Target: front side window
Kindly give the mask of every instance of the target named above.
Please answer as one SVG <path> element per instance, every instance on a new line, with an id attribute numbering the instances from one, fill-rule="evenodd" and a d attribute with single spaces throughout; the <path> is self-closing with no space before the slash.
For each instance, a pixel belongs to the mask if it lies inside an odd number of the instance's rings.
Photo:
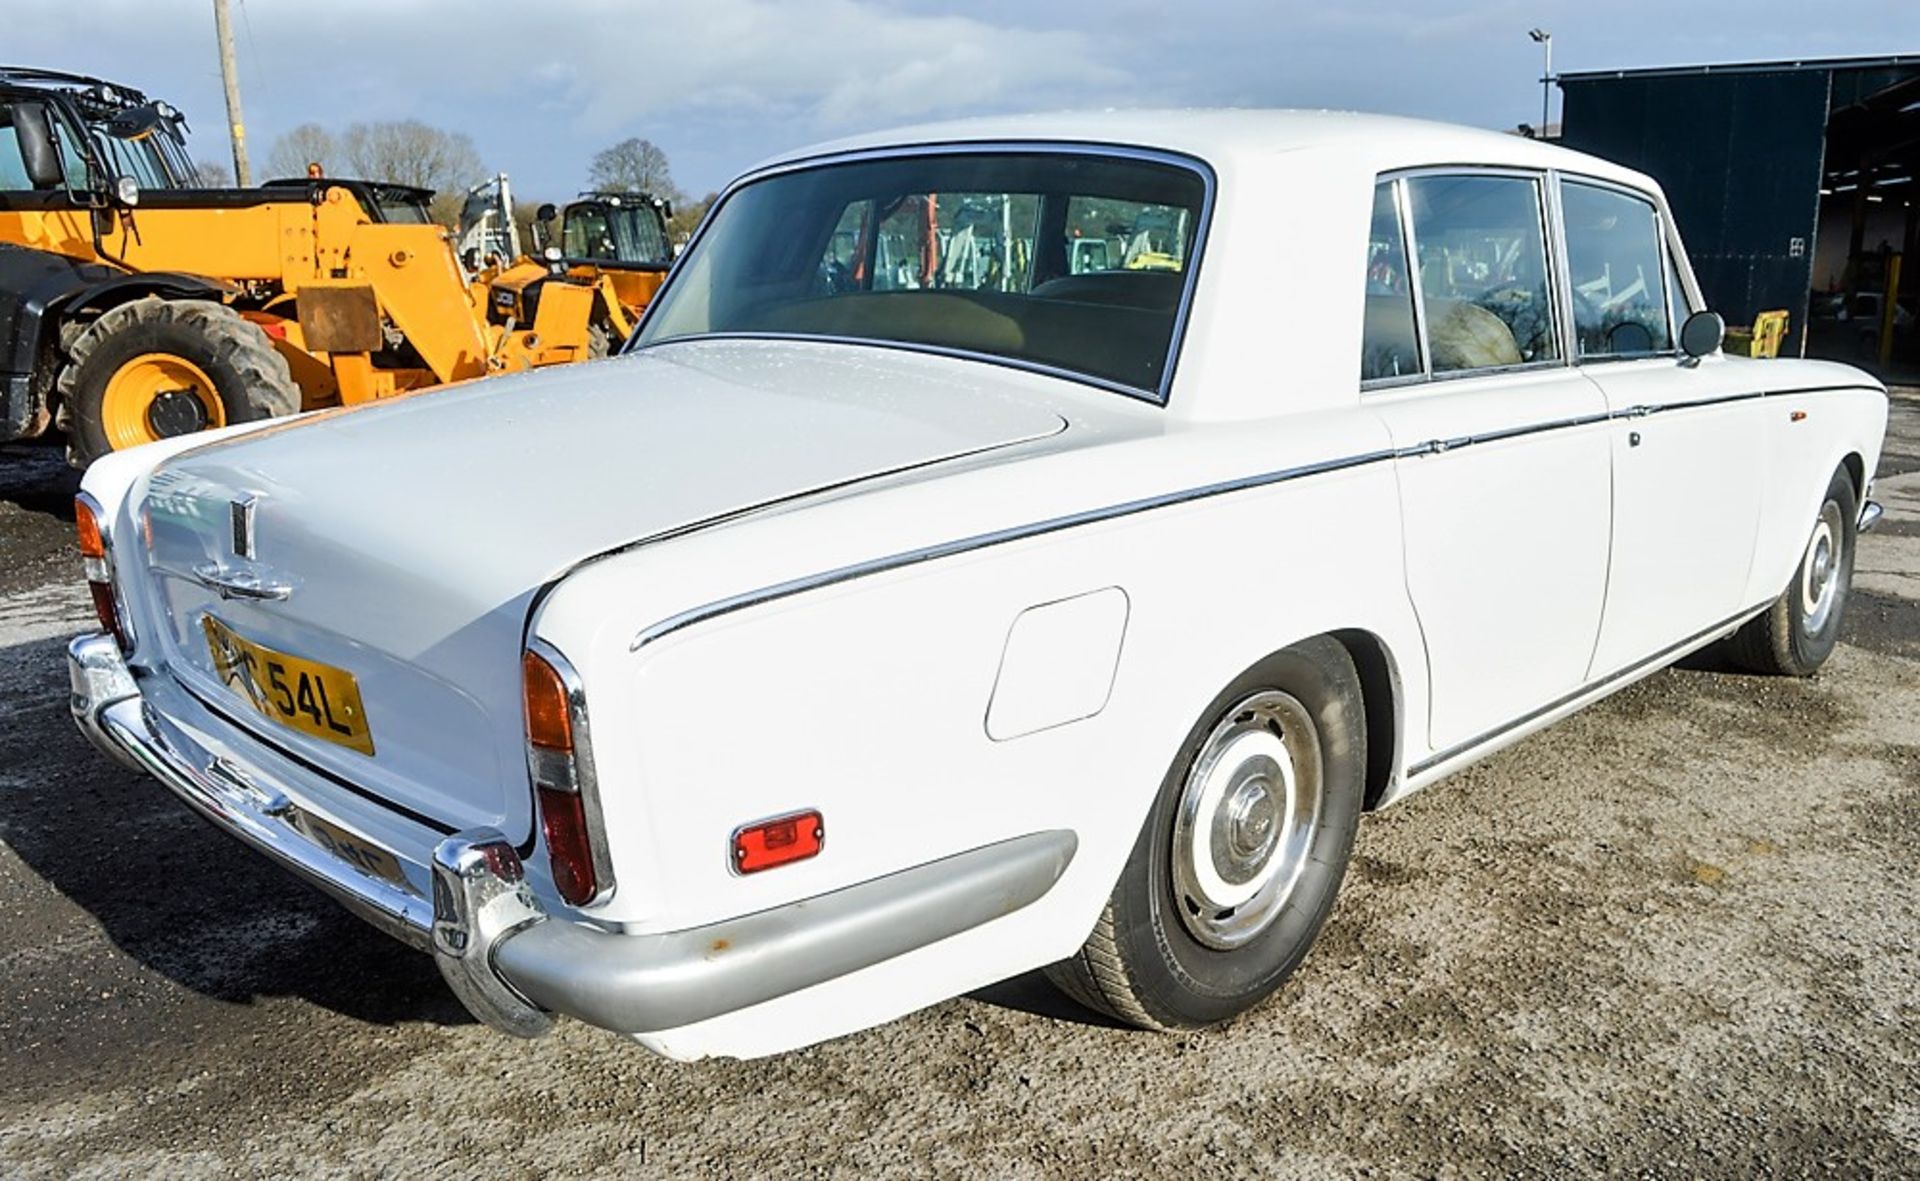
<path id="1" fill-rule="evenodd" d="M 1388 379 L 1421 373 L 1421 366 L 1416 331 L 1413 293 L 1393 182 L 1387 181 L 1376 186 L 1368 245 L 1361 376 L 1363 380 Z"/>
<path id="2" fill-rule="evenodd" d="M 1540 184 L 1532 178 L 1485 175 L 1411 177 L 1406 183 L 1432 369 L 1436 373 L 1500 368 L 1559 360 L 1542 225 Z"/>
<path id="3" fill-rule="evenodd" d="M 777 174 L 739 188 L 716 210 L 675 280 L 657 297 L 635 346 L 706 335 L 771 334 L 835 338 L 951 349 L 1060 369 L 1156 397 L 1164 388 L 1205 202 L 1205 182 L 1195 170 L 1174 164 L 1097 153 L 1006 151 L 922 154 L 830 164 Z"/>
<path id="4" fill-rule="evenodd" d="M 1643 356 L 1667 351 L 1672 347 L 1666 290 L 1669 280 L 1661 255 L 1659 218 L 1651 202 L 1616 190 L 1568 181 L 1561 188 L 1576 345 L 1580 359 Z"/>

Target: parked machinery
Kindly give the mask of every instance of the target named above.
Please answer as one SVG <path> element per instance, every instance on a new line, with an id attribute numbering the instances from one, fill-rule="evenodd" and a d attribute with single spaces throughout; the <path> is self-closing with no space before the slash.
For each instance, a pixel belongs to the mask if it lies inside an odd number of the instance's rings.
<path id="1" fill-rule="evenodd" d="M 645 192 L 585 192 L 562 208 L 542 204 L 536 215 L 534 233 L 540 256 L 550 272 L 564 273 L 571 281 L 604 284 L 616 300 L 626 324 L 614 326 L 620 340 L 624 340 L 664 280 L 673 256 L 666 223 L 673 213 L 667 200 Z"/>
<path id="2" fill-rule="evenodd" d="M 252 189 L 202 188 L 187 157 L 180 112 L 131 89 L 90 77 L 0 66 L 0 166 L 0 441 L 40 435 L 54 424 L 66 429 L 70 458 L 80 467 L 105 452 L 220 425 L 369 399 L 494 373 L 587 358 L 595 292 L 574 287 L 541 301 L 537 314 L 504 323 L 489 319 L 484 291 L 470 285 L 444 229 L 430 221 L 425 190 L 366 181 L 317 177 L 277 181 Z"/>

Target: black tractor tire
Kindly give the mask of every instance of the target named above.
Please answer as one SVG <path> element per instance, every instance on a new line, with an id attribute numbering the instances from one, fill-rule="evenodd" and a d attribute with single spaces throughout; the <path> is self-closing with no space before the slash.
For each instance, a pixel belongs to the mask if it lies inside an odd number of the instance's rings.
<path id="1" fill-rule="evenodd" d="M 190 415 L 156 426 L 149 415 L 146 430 L 155 437 L 166 437 L 213 425 L 228 425 L 293 414 L 301 408 L 301 395 L 285 360 L 275 349 L 263 330 L 220 302 L 147 297 L 114 307 L 72 334 L 62 329 L 67 358 L 57 381 L 71 464 L 81 468 L 117 447 L 106 413 L 107 390 L 115 375 L 139 358 L 156 355 L 177 358 L 198 369 L 210 381 L 219 412 L 199 414 L 206 421 L 197 427 Z M 131 445 L 122 430 L 119 445 Z"/>
<path id="2" fill-rule="evenodd" d="M 1215 699 L 1189 733 L 1172 764 L 1113 893 L 1080 953 L 1045 970 L 1050 980 L 1073 1000 L 1127 1024 L 1154 1030 L 1197 1028 L 1229 1020 L 1275 992 L 1301 963 L 1324 923 L 1343 879 L 1363 807 L 1367 757 L 1366 714 L 1357 672 L 1344 645 L 1322 636 L 1276 653 L 1235 680 Z M 1243 941 L 1225 947 L 1181 886 L 1182 841 L 1178 813 L 1195 798 L 1194 786 L 1215 767 L 1230 766 L 1219 736 L 1249 724 L 1251 702 L 1280 699 L 1300 708 L 1296 733 L 1317 766 L 1319 785 L 1315 824 L 1301 840 L 1302 853 L 1291 887 L 1273 896 L 1261 920 L 1233 937 Z M 1257 896 L 1244 904 L 1250 914 L 1261 904 Z"/>
<path id="3" fill-rule="evenodd" d="M 1837 643 L 1851 587 L 1859 514 L 1857 494 L 1845 469 L 1834 473 L 1815 519 L 1809 540 L 1787 589 L 1761 614 L 1750 620 L 1726 641 L 1726 654 L 1735 664 L 1760 674 L 1801 677 L 1812 676 L 1828 658 Z M 1830 601 L 1816 587 L 1831 594 Z"/>

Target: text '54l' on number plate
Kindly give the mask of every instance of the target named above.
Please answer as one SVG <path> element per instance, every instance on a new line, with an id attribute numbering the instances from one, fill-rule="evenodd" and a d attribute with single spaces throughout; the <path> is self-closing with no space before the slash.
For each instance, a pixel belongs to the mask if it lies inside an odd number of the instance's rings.
<path id="1" fill-rule="evenodd" d="M 284 653 L 245 639 L 209 615 L 202 622 L 217 675 L 230 689 L 264 715 L 304 733 L 372 756 L 374 748 L 364 708 L 354 676 L 344 670 Z"/>

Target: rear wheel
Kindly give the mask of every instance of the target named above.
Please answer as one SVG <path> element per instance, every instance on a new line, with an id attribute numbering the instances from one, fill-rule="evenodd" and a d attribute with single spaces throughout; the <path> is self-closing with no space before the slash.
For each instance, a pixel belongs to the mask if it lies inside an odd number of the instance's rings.
<path id="1" fill-rule="evenodd" d="M 1301 962 L 1329 913 L 1349 857 L 1362 805 L 1366 759 L 1365 712 L 1353 663 L 1342 645 L 1323 637 L 1281 652 L 1234 682 L 1196 725 L 1172 767 L 1113 894 L 1081 953 L 1047 970 L 1056 985 L 1087 1006 L 1146 1029 L 1192 1028 L 1228 1020 L 1274 992 Z"/>
<path id="2" fill-rule="evenodd" d="M 1844 470 L 1835 472 L 1813 524 L 1812 531 L 1789 586 L 1767 611 L 1746 623 L 1728 642 L 1729 653 L 1737 663 L 1754 671 L 1773 675 L 1810 676 L 1825 662 L 1836 644 L 1851 584 L 1859 507 L 1851 479 Z"/>
<path id="3" fill-rule="evenodd" d="M 288 414 L 300 409 L 300 396 L 287 365 L 261 329 L 224 305 L 210 301 L 146 298 L 107 311 L 67 339 L 68 362 L 58 380 L 68 435 L 70 461 L 81 467 L 110 451 L 226 425 Z"/>

